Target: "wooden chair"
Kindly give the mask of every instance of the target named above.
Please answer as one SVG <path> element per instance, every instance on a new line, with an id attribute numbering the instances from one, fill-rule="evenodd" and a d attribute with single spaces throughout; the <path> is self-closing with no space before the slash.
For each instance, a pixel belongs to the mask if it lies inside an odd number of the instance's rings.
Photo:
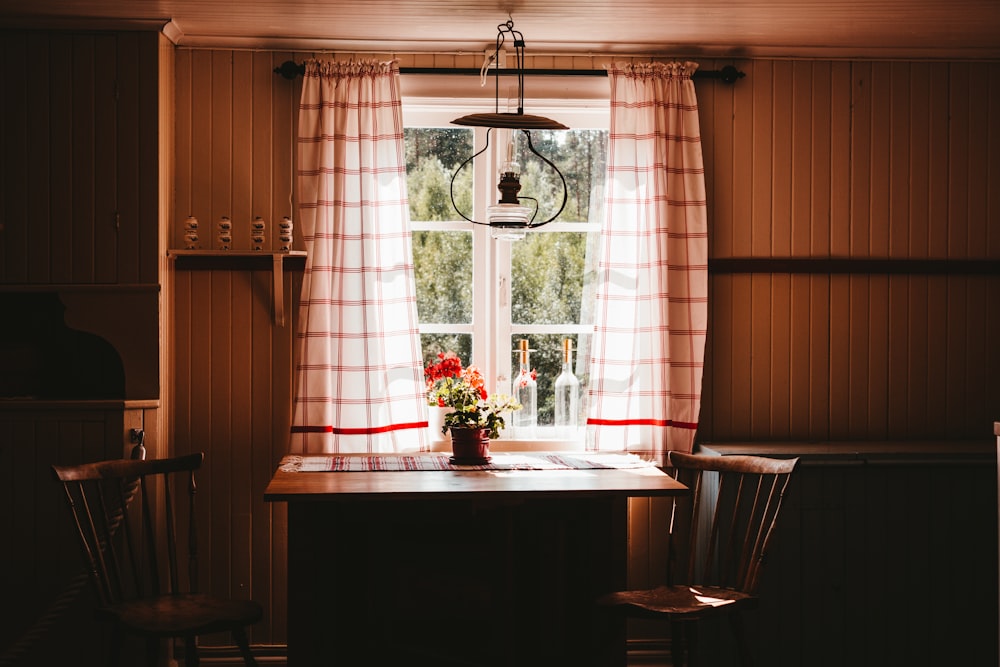
<path id="1" fill-rule="evenodd" d="M 740 615 L 745 609 L 756 606 L 759 577 L 770 546 L 786 489 L 798 462 L 798 458 L 781 460 L 752 456 L 712 456 L 669 452 L 668 459 L 675 477 L 691 489 L 692 494 L 672 499 L 668 537 L 666 584 L 652 589 L 614 592 L 599 599 L 597 604 L 632 617 L 665 619 L 670 622 L 673 667 L 684 665 L 685 647 L 690 666 L 698 663 L 698 622 L 711 616 L 728 615 L 743 666 L 753 664 Z"/>
<path id="2" fill-rule="evenodd" d="M 157 665 L 163 639 L 183 638 L 185 666 L 198 666 L 197 636 L 230 631 L 247 665 L 257 665 L 248 644 L 246 628 L 261 619 L 262 609 L 256 602 L 221 599 L 198 592 L 198 568 L 195 496 L 195 472 L 202 464 L 204 453 L 155 460 L 112 460 L 74 466 L 53 466 L 56 478 L 62 482 L 88 569 L 100 600 L 99 617 L 111 625 L 111 666 L 119 663 L 123 636 L 129 634 L 145 639 L 146 662 L 150 667 Z M 187 586 L 179 578 L 178 535 L 177 524 L 187 528 Z"/>

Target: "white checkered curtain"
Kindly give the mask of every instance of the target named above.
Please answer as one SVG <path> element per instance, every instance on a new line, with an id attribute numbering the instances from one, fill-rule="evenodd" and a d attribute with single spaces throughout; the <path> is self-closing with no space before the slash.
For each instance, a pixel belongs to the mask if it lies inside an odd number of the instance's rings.
<path id="1" fill-rule="evenodd" d="M 589 384 L 588 449 L 627 450 L 664 463 L 667 450 L 691 451 L 699 415 L 708 307 L 708 252 L 706 200 L 697 101 L 691 76 L 698 65 L 692 63 L 645 63 L 610 67 L 611 115 L 608 155 L 607 211 L 601 235 L 595 325 Z"/>
<path id="2" fill-rule="evenodd" d="M 423 449 L 427 422 L 409 225 L 398 65 L 393 61 L 307 61 L 299 111 L 298 162 L 299 220 L 308 254 L 302 291 L 297 335 L 299 347 L 290 451 L 294 453 L 390 452 Z"/>

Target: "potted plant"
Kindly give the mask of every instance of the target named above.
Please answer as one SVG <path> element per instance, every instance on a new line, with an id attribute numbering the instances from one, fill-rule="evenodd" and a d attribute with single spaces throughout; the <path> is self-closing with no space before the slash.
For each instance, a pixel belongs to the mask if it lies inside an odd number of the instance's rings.
<path id="1" fill-rule="evenodd" d="M 482 463 L 489 460 L 489 439 L 499 437 L 499 432 L 505 425 L 504 414 L 521 408 L 520 404 L 509 395 L 497 393 L 491 395 L 486 391 L 484 378 L 476 366 L 462 367 L 460 358 L 454 352 L 438 353 L 438 360 L 425 368 L 428 405 L 451 409 L 443 417 L 442 433 L 450 432 L 455 463 Z"/>

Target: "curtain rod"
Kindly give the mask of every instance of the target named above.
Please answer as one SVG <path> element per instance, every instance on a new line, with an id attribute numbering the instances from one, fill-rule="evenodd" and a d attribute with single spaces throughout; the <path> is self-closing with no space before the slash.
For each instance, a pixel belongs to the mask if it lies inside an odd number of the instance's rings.
<path id="1" fill-rule="evenodd" d="M 607 71 L 603 69 L 524 69 L 523 74 L 530 76 L 607 76 Z M 446 75 L 462 75 L 479 76 L 483 72 L 476 68 L 436 68 L 400 67 L 400 74 L 408 74 L 423 75 L 427 74 Z M 730 84 L 745 76 L 744 72 L 731 65 L 727 65 L 720 70 L 696 70 L 691 78 L 718 79 Z M 286 60 L 282 65 L 274 69 L 275 73 L 281 75 L 285 78 L 291 80 L 304 74 L 305 65 Z M 516 67 L 498 70 L 492 68 L 487 72 L 497 75 L 517 75 Z"/>

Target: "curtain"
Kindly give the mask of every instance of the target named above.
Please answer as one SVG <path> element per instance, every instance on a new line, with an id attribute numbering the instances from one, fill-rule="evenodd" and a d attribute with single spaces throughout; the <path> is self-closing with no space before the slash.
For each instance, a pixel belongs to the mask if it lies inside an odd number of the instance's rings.
<path id="1" fill-rule="evenodd" d="M 299 221 L 308 254 L 301 295 L 297 335 L 296 387 L 290 451 L 298 453 L 335 452 L 389 452 L 425 448 L 426 413 L 405 177 L 405 163 L 398 65 L 393 61 L 307 61 L 299 110 L 297 178 Z"/>
<path id="2" fill-rule="evenodd" d="M 691 75 L 698 65 L 692 63 L 613 65 L 609 70 L 611 108 L 605 221 L 602 227 L 588 401 L 587 442 L 588 449 L 632 451 L 664 462 L 667 450 L 691 451 L 698 421 L 707 319 L 707 213 L 697 100 Z"/>

